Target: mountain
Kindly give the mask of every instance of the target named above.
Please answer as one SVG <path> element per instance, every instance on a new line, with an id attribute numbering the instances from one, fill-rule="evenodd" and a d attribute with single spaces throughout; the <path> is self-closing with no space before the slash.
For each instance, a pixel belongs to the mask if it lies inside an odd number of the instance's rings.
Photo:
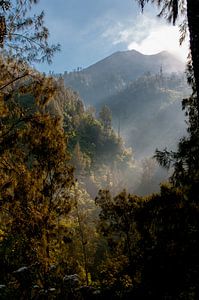
<path id="1" fill-rule="evenodd" d="M 65 85 L 70 87 L 79 93 L 84 102 L 87 104 L 95 105 L 104 99 L 118 93 L 126 87 L 129 83 L 145 74 L 156 74 L 160 72 L 168 73 L 184 71 L 185 65 L 168 52 L 164 51 L 154 55 L 145 55 L 134 50 L 126 51 L 117 52 L 91 66 L 85 69 L 67 73 L 65 71 L 64 76 Z"/>
<path id="2" fill-rule="evenodd" d="M 132 147 L 134 149 L 136 158 L 142 158 L 149 155 L 153 155 L 156 148 L 161 149 L 165 147 L 172 149 L 176 147 L 179 137 L 185 134 L 185 127 L 184 114 L 181 108 L 181 100 L 185 97 L 189 95 L 189 90 L 187 85 L 185 76 L 182 74 L 162 75 L 145 75 L 130 83 L 125 89 L 110 97 L 105 98 L 101 103 L 96 106 L 99 111 L 105 104 L 112 110 L 113 123 L 114 127 L 124 139 L 127 145 Z"/>
<path id="3" fill-rule="evenodd" d="M 185 132 L 184 114 L 181 108 L 181 100 L 185 97 L 189 95 L 189 91 L 184 73 L 185 65 L 168 52 L 164 51 L 154 55 L 144 55 L 134 50 L 130 51 L 117 52 L 108 57 L 85 69 L 70 73 L 64 72 L 64 81 L 66 86 L 70 86 L 79 93 L 85 104 L 93 106 L 99 111 L 105 104 L 112 110 L 113 125 L 115 129 L 125 141 L 127 146 L 133 147 L 137 159 L 153 155 L 156 148 L 160 149 L 167 147 L 170 149 L 175 149 L 178 140 Z"/>

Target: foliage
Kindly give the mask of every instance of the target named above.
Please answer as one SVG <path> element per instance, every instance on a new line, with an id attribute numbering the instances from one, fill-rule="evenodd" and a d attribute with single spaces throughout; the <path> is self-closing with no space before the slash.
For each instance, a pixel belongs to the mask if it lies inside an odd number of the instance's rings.
<path id="1" fill-rule="evenodd" d="M 59 45 L 55 45 L 49 46 L 48 41 L 49 33 L 48 29 L 44 26 L 44 12 L 39 13 L 41 14 L 31 16 L 31 10 L 34 5 L 38 3 L 38 0 L 20 0 L 12 1 L 0 1 L 0 10 L 1 14 L 0 21 L 1 30 L 0 35 L 0 45 L 4 50 L 4 52 L 16 58 L 30 62 L 37 62 L 44 61 L 51 62 L 54 54 L 60 47 Z"/>
<path id="2" fill-rule="evenodd" d="M 109 190 L 100 190 L 99 195 L 96 199 L 96 206 L 84 188 L 83 179 L 87 176 L 97 184 L 101 179 L 110 190 L 114 181 L 120 187 L 117 177 L 118 169 L 125 174 L 124 170 L 132 167 L 132 152 L 124 147 L 120 138 L 116 135 L 111 127 L 111 116 L 108 108 L 103 108 L 97 120 L 91 110 L 86 110 L 79 96 L 70 90 L 64 88 L 62 78 L 55 80 L 40 74 L 29 68 L 26 63 L 5 56 L 0 58 L 1 73 L 0 78 L 0 234 L 1 275 L 0 298 L 5 299 L 132 299 L 198 299 L 199 262 L 198 257 L 199 212 L 198 199 L 198 104 L 196 76 L 194 68 L 190 67 L 189 79 L 193 88 L 193 95 L 182 103 L 188 117 L 188 135 L 180 141 L 176 152 L 157 151 L 156 155 L 162 165 L 168 167 L 173 166 L 174 172 L 171 178 L 171 184 L 162 185 L 160 193 L 142 197 L 128 193 L 124 190 L 114 197 Z M 168 18 L 174 22 L 177 18 L 180 1 L 157 1 L 158 5 L 164 4 L 161 14 L 166 13 Z M 142 182 L 146 187 L 153 168 L 153 160 L 145 160 Z M 0 43 L 5 46 L 9 18 L 1 18 Z M 37 1 L 17 1 L 17 5 L 22 5 L 22 18 L 26 16 L 28 5 Z M 0 7 L 3 11 L 12 14 L 10 1 L 0 1 Z M 80 182 L 74 181 L 74 173 L 71 160 L 76 167 L 76 175 Z M 32 21 L 25 20 L 24 26 L 33 25 Z M 148 79 L 143 83 L 137 81 L 137 86 L 149 83 Z M 161 89 L 162 77 L 157 83 Z M 34 47 L 31 59 L 35 60 Z M 139 1 L 142 7 L 147 1 Z M 11 33 L 10 41 L 14 41 Z"/>
<path id="3" fill-rule="evenodd" d="M 29 80 L 22 79 L 4 88 L 1 92 L 1 103 L 0 162 L 0 192 L 1 214 L 1 279 L 18 298 L 27 299 L 33 285 L 36 284 L 45 289 L 49 289 L 47 276 L 51 264 L 58 262 L 59 252 L 59 237 L 60 231 L 68 233 L 66 228 L 59 226 L 58 219 L 66 217 L 71 207 L 70 189 L 73 183 L 73 169 L 69 163 L 70 157 L 67 151 L 67 140 L 58 117 L 52 116 L 45 112 L 45 104 L 52 97 L 56 90 L 56 83 L 51 79 L 35 73 Z M 3 60 L 2 65 L 1 82 L 10 81 L 11 78 L 21 71 L 21 65 L 16 66 L 13 60 Z M 20 103 L 20 98 L 30 94 L 34 99 L 37 110 L 23 107 Z M 31 271 L 31 277 L 24 282 L 13 272 L 23 267 L 27 268 L 27 272 Z M 11 72 L 14 63 L 15 74 Z"/>
<path id="4" fill-rule="evenodd" d="M 152 0 L 151 2 L 155 3 L 156 5 L 160 7 L 160 9 L 159 16 L 162 17 L 162 16 L 166 18 L 168 21 L 173 23 L 174 26 L 179 16 L 180 15 L 184 15 L 186 11 L 185 9 L 185 5 L 186 5 L 184 0 L 179 0 L 181 1 L 176 0 L 172 1 L 158 0 Z M 146 3 L 150 2 L 150 0 L 137 0 L 137 1 L 140 5 L 142 10 L 143 10 Z"/>
<path id="5" fill-rule="evenodd" d="M 199 20 L 199 9 L 198 2 L 193 0 L 137 0 L 141 7 L 142 11 L 146 3 L 151 2 L 156 4 L 160 9 L 159 17 L 164 17 L 170 22 L 174 25 L 178 18 L 184 19 L 183 20 L 180 27 L 180 32 L 181 34 L 180 39 L 180 43 L 182 43 L 188 31 L 190 37 L 189 41 L 190 51 L 189 55 L 191 59 L 189 63 L 192 69 L 193 76 L 193 80 L 195 85 L 195 94 L 197 98 L 197 110 L 199 113 L 199 99 L 198 101 L 199 93 L 199 67 L 198 69 L 199 61 L 198 47 L 199 43 L 199 33 L 198 28 L 196 25 Z"/>
<path id="6" fill-rule="evenodd" d="M 135 262 L 137 259 L 139 248 L 138 246 L 140 237 L 134 218 L 135 213 L 142 205 L 142 199 L 143 198 L 128 194 L 124 191 L 113 198 L 108 191 L 100 191 L 99 196 L 96 200 L 97 205 L 99 205 L 101 210 L 99 216 L 99 229 L 104 238 L 106 239 L 109 250 L 104 257 L 106 257 L 99 269 L 101 276 L 102 284 L 113 289 L 113 291 L 125 290 L 135 285 L 138 279 L 139 270 L 134 268 Z"/>
<path id="7" fill-rule="evenodd" d="M 161 187 L 161 193 L 143 198 L 127 194 L 125 191 L 113 198 L 107 191 L 101 191 L 97 202 L 101 209 L 99 224 L 99 229 L 107 243 L 107 248 L 105 254 L 105 258 L 101 263 L 99 269 L 99 278 L 102 285 L 110 288 L 114 296 L 119 295 L 119 299 L 163 299 L 167 298 L 174 299 L 197 299 L 198 295 L 197 284 L 199 273 L 198 254 L 197 256 L 198 248 L 197 238 L 199 229 L 198 224 L 198 204 L 187 202 L 185 196 L 185 191 L 165 185 Z"/>
<path id="8" fill-rule="evenodd" d="M 110 106 L 105 100 L 115 96 L 128 86 L 128 85 L 150 71 L 152 76 L 159 73 L 162 65 L 163 67 L 163 72 L 171 74 L 171 72 L 184 72 L 184 64 L 167 52 L 165 51 L 159 53 L 155 55 L 144 55 L 135 50 L 131 50 L 129 51 L 119 51 L 89 67 L 78 72 L 72 72 L 64 73 L 64 79 L 66 86 L 69 86 L 79 93 L 86 105 L 91 104 L 98 108 L 101 103 Z"/>
<path id="9" fill-rule="evenodd" d="M 63 123 L 63 127 L 68 136 L 68 148 L 71 154 L 71 161 L 75 168 L 75 175 L 80 182 L 84 182 L 86 189 L 95 198 L 98 189 L 107 187 L 108 186 L 115 190 L 119 191 L 123 183 L 127 187 L 128 177 L 123 175 L 129 173 L 135 176 L 134 163 L 132 149 L 128 149 L 125 147 L 121 138 L 117 136 L 111 125 L 110 114 L 109 108 L 108 110 L 108 126 L 104 126 L 103 122 L 100 117 L 96 118 L 92 108 L 85 109 L 79 95 L 70 89 L 64 87 L 63 79 L 60 76 L 57 80 L 57 84 L 59 85 L 59 91 L 55 99 L 48 107 L 49 111 L 54 115 L 59 115 Z"/>
<path id="10" fill-rule="evenodd" d="M 187 121 L 188 128 L 187 129 L 187 135 L 181 139 L 178 145 L 178 148 L 176 152 L 171 152 L 166 149 L 163 151 L 156 150 L 156 157 L 161 165 L 168 168 L 172 166 L 175 169 L 170 179 L 175 186 L 186 187 L 188 193 L 191 201 L 198 202 L 197 188 L 199 180 L 199 134 L 198 111 L 198 99 L 196 95 L 196 90 L 195 83 L 193 80 L 193 70 L 190 65 L 188 72 L 188 79 L 193 89 L 192 95 L 188 98 L 183 100 L 182 105 L 183 109 L 188 120 Z"/>
<path id="11" fill-rule="evenodd" d="M 99 113 L 99 120 L 101 121 L 102 125 L 107 133 L 111 130 L 112 123 L 111 125 L 112 118 L 110 108 L 105 105 L 101 108 L 101 109 Z"/>

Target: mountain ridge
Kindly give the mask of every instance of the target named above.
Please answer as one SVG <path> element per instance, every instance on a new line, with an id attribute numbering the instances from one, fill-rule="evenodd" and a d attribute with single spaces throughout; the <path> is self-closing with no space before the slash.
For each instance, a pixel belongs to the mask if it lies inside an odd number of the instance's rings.
<path id="1" fill-rule="evenodd" d="M 100 102 L 105 98 L 112 96 L 124 88 L 132 81 L 142 76 L 147 73 L 156 74 L 162 72 L 166 73 L 183 72 L 185 68 L 185 65 L 171 54 L 166 51 L 159 52 L 158 54 L 148 55 L 143 54 L 135 50 L 128 50 L 126 51 L 118 51 L 88 67 L 82 70 L 68 73 L 64 72 L 64 81 L 66 86 L 70 87 L 78 92 L 85 103 L 91 105 L 95 105 Z"/>
<path id="2" fill-rule="evenodd" d="M 135 50 L 129 50 L 127 51 L 118 51 L 100 61 L 81 71 L 64 74 L 65 84 L 71 87 L 79 93 L 85 104 L 94 106 L 98 113 L 105 104 L 112 110 L 113 125 L 116 131 L 120 131 L 127 145 L 134 149 L 136 157 L 139 159 L 149 155 L 153 155 L 156 147 L 160 148 L 168 146 L 175 150 L 178 138 L 185 134 L 184 115 L 181 109 L 181 99 L 189 95 L 189 91 L 184 72 L 186 66 L 167 51 L 162 51 L 156 54 L 148 55 L 143 54 Z"/>
<path id="3" fill-rule="evenodd" d="M 151 57 L 163 56 L 167 55 L 166 56 L 170 55 L 176 58 L 175 59 L 179 61 L 180 64 L 184 65 L 183 62 L 175 57 L 175 56 L 168 51 L 164 50 L 157 53 L 151 54 L 145 54 L 138 51 L 134 49 L 131 50 L 119 51 L 114 52 L 106 57 L 84 68 L 80 71 L 85 71 L 99 64 L 100 63 L 104 62 L 111 58 L 115 56 L 126 55 L 131 56 L 133 53 L 134 57 L 136 54 L 137 56 L 150 58 Z"/>
<path id="4" fill-rule="evenodd" d="M 141 77 L 130 84 L 126 88 L 114 95 L 105 99 L 101 103 L 97 105 L 97 109 L 99 112 L 104 105 L 108 106 L 112 112 L 113 122 L 115 130 L 119 127 L 122 138 L 125 140 L 126 144 L 134 149 L 136 158 L 141 158 L 148 155 L 153 155 L 156 148 L 162 148 L 167 147 L 174 150 L 177 144 L 178 139 L 185 134 L 185 129 L 184 114 L 181 108 L 181 99 L 188 97 L 190 91 L 186 83 L 186 78 L 182 75 L 173 74 L 169 76 L 154 75 Z"/>

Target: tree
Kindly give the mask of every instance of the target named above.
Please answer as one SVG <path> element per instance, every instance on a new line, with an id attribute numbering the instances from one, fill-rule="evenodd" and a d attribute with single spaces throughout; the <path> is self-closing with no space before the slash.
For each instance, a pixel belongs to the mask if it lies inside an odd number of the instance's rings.
<path id="1" fill-rule="evenodd" d="M 173 167 L 173 173 L 170 179 L 172 184 L 170 188 L 166 187 L 162 187 L 161 194 L 151 198 L 147 206 L 147 210 L 144 214 L 145 220 L 148 212 L 151 214 L 149 223 L 145 225 L 144 231 L 140 228 L 142 233 L 151 231 L 150 224 L 153 224 L 154 240 L 150 246 L 146 245 L 148 238 L 143 238 L 144 260 L 145 269 L 143 273 L 145 277 L 143 289 L 145 295 L 148 288 L 151 294 L 155 293 L 156 298 L 161 298 L 162 293 L 170 294 L 174 298 L 187 299 L 185 298 L 198 299 L 198 285 L 197 283 L 199 275 L 198 246 L 198 234 L 199 230 L 198 217 L 198 204 L 199 199 L 198 195 L 199 173 L 199 67 L 199 33 L 197 25 L 199 21 L 199 2 L 192 0 L 182 1 L 178 0 L 170 1 L 163 1 L 150 1 L 158 3 L 161 7 L 160 16 L 166 16 L 168 20 L 173 22 L 174 24 L 179 16 L 184 14 L 187 19 L 187 25 L 190 36 L 190 45 L 191 59 L 188 64 L 187 73 L 188 82 L 192 88 L 192 94 L 189 98 L 182 101 L 182 106 L 188 119 L 187 122 L 188 127 L 186 136 L 180 139 L 176 152 L 166 150 L 162 151 L 156 150 L 155 156 L 161 165 L 167 168 Z M 143 7 L 148 0 L 139 1 L 143 9 Z M 182 32 L 186 27 L 186 22 L 182 26 Z M 151 213 L 149 208 L 152 205 Z M 168 283 L 165 287 L 165 281 Z M 151 271 L 153 267 L 153 274 Z"/>
<path id="2" fill-rule="evenodd" d="M 96 201 L 100 208 L 98 227 L 101 234 L 99 244 L 104 244 L 98 259 L 98 277 L 103 287 L 107 287 L 111 291 L 111 295 L 119 295 L 117 299 L 197 299 L 199 294 L 198 285 L 199 272 L 198 249 L 198 235 L 199 231 L 198 222 L 198 204 L 190 201 L 185 201 L 186 196 L 184 190 L 168 185 L 162 185 L 160 193 L 145 197 L 138 197 L 134 195 L 127 194 L 125 191 L 112 198 L 108 191 L 100 191 L 99 196 Z"/>
<path id="3" fill-rule="evenodd" d="M 57 46 L 48 47 L 48 31 L 43 22 L 44 13 L 30 18 L 30 9 L 37 1 L 16 0 L 18 1 L 0 1 L 1 16 L 0 21 L 0 40 L 2 51 L 0 58 L 1 73 L 0 78 L 0 202 L 0 224 L 1 280 L 7 287 L 7 293 L 4 299 L 12 297 L 14 293 L 16 299 L 30 299 L 34 282 L 41 289 L 48 292 L 50 281 L 50 265 L 54 262 L 58 263 L 61 256 L 59 247 L 60 235 L 65 238 L 68 230 L 57 221 L 65 218 L 71 208 L 70 189 L 73 183 L 73 169 L 69 163 L 70 157 L 67 151 L 67 138 L 64 132 L 60 118 L 49 113 L 46 104 L 56 96 L 57 84 L 56 80 L 40 74 L 28 66 L 27 62 L 46 60 L 50 63 L 53 53 L 57 50 Z"/>
<path id="4" fill-rule="evenodd" d="M 1 220 L 0 227 L 1 237 L 0 241 L 1 263 L 1 282 L 7 283 L 11 282 L 10 289 L 16 293 L 16 299 L 27 299 L 33 283 L 39 284 L 39 288 L 48 290 L 50 282 L 48 276 L 51 264 L 58 263 L 61 256 L 60 237 L 65 238 L 68 234 L 66 227 L 62 226 L 58 221 L 67 217 L 72 204 L 70 196 L 70 190 L 73 183 L 73 168 L 69 165 L 70 157 L 67 151 L 67 138 L 62 127 L 59 117 L 51 115 L 46 111 L 45 105 L 56 93 L 56 84 L 51 86 L 52 80 L 43 76 L 34 77 L 28 80 L 22 79 L 6 87 L 1 93 L 1 104 L 0 113 L 1 117 L 0 132 L 0 202 L 1 206 L 0 215 Z M 18 283 L 13 280 L 14 272 L 22 267 L 27 267 L 32 277 L 23 282 L 17 277 Z M 7 67 L 7 80 L 14 74 L 9 74 L 10 66 L 4 63 L 3 76 L 5 76 Z M 30 102 L 28 108 L 23 105 L 30 98 L 32 102 L 32 108 Z"/>
<path id="5" fill-rule="evenodd" d="M 120 291 L 120 292 L 137 285 L 139 269 L 139 267 L 137 263 L 141 254 L 139 252 L 139 244 L 140 238 L 135 219 L 136 212 L 140 210 L 142 206 L 142 198 L 137 196 L 128 194 L 125 190 L 113 198 L 108 190 L 100 190 L 99 195 L 96 199 L 96 203 L 100 208 L 98 228 L 103 237 L 106 241 L 108 247 L 103 254 L 104 258 L 99 268 L 100 272 L 99 277 L 101 277 L 102 284 L 112 289 L 113 292 Z"/>
<path id="6" fill-rule="evenodd" d="M 185 200 L 184 190 L 176 188 L 171 185 L 163 185 L 159 194 L 152 195 L 146 198 L 140 210 L 137 210 L 134 217 L 140 237 L 139 249 L 141 270 L 141 283 L 137 292 L 141 299 L 163 299 L 167 298 L 174 299 L 198 299 L 198 287 L 197 283 L 199 274 L 198 254 L 198 234 L 199 230 L 198 225 L 198 205 Z"/>
<path id="7" fill-rule="evenodd" d="M 101 122 L 104 128 L 104 130 L 108 133 L 110 132 L 111 128 L 112 124 L 111 126 L 112 119 L 111 112 L 109 108 L 105 104 L 101 109 L 99 113 L 99 119 Z"/>
<path id="8" fill-rule="evenodd" d="M 0 1 L 0 47 L 2 48 L 2 52 L 12 56 L 12 57 L 28 61 L 29 62 L 41 62 L 46 61 L 50 63 L 55 52 L 55 51 L 59 50 L 60 46 L 56 45 L 49 46 L 48 41 L 49 31 L 44 25 L 44 11 L 37 15 L 30 16 L 31 7 L 38 3 L 38 0 L 18 0 L 14 1 L 8 0 L 9 1 L 2 0 L 4 1 Z"/>
<path id="9" fill-rule="evenodd" d="M 154 2 L 158 4 L 161 9 L 159 15 L 168 18 L 166 19 L 174 24 L 179 16 L 184 16 L 185 19 L 183 24 L 181 24 L 181 43 L 184 37 L 186 29 L 188 28 L 190 37 L 190 48 L 191 58 L 188 63 L 187 72 L 187 79 L 192 88 L 192 95 L 187 99 L 183 99 L 182 106 L 188 119 L 187 123 L 188 125 L 187 132 L 188 130 L 188 135 L 180 140 L 178 147 L 178 151 L 174 152 L 169 152 L 166 148 L 163 152 L 157 150 L 155 155 L 162 166 L 169 168 L 172 166 L 174 167 L 174 172 L 171 178 L 172 183 L 177 186 L 186 187 L 192 195 L 190 199 L 192 201 L 194 199 L 198 201 L 198 197 L 196 192 L 199 179 L 199 157 L 198 153 L 199 149 L 199 66 L 199 31 L 197 25 L 199 21 L 199 1 L 189 0 L 185 1 L 181 0 L 177 0 L 173 1 L 169 0 L 154 1 L 144 0 L 138 0 L 139 3 L 142 9 L 147 2 Z"/>
<path id="10" fill-rule="evenodd" d="M 192 59 L 191 63 L 193 68 L 193 72 L 197 99 L 197 108 L 198 120 L 199 118 L 199 61 L 199 29 L 197 25 L 199 22 L 199 0 L 136 0 L 140 4 L 142 11 L 146 3 L 150 2 L 155 3 L 160 7 L 160 11 L 159 16 L 164 17 L 170 22 L 175 23 L 179 17 L 184 17 L 184 20 L 181 25 L 181 37 L 180 41 L 182 42 L 188 28 L 190 39 L 190 45 L 191 59 Z"/>

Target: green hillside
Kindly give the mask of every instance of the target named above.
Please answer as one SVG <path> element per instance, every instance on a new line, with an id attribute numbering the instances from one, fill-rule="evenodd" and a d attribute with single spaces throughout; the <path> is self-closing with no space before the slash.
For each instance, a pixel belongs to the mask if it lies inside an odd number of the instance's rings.
<path id="1" fill-rule="evenodd" d="M 100 106 L 105 104 L 112 110 L 114 128 L 117 129 L 119 128 L 121 136 L 125 139 L 126 143 L 134 149 L 136 157 L 140 158 L 145 156 L 152 155 L 157 147 L 162 148 L 167 146 L 175 149 L 178 138 L 184 134 L 185 130 L 184 115 L 181 108 L 181 101 L 189 92 L 184 75 L 173 74 L 171 75 L 167 74 L 165 75 L 161 74 L 153 75 L 149 74 L 140 78 L 131 83 L 119 93 L 103 100 L 103 101 L 98 107 L 100 110 Z"/>

